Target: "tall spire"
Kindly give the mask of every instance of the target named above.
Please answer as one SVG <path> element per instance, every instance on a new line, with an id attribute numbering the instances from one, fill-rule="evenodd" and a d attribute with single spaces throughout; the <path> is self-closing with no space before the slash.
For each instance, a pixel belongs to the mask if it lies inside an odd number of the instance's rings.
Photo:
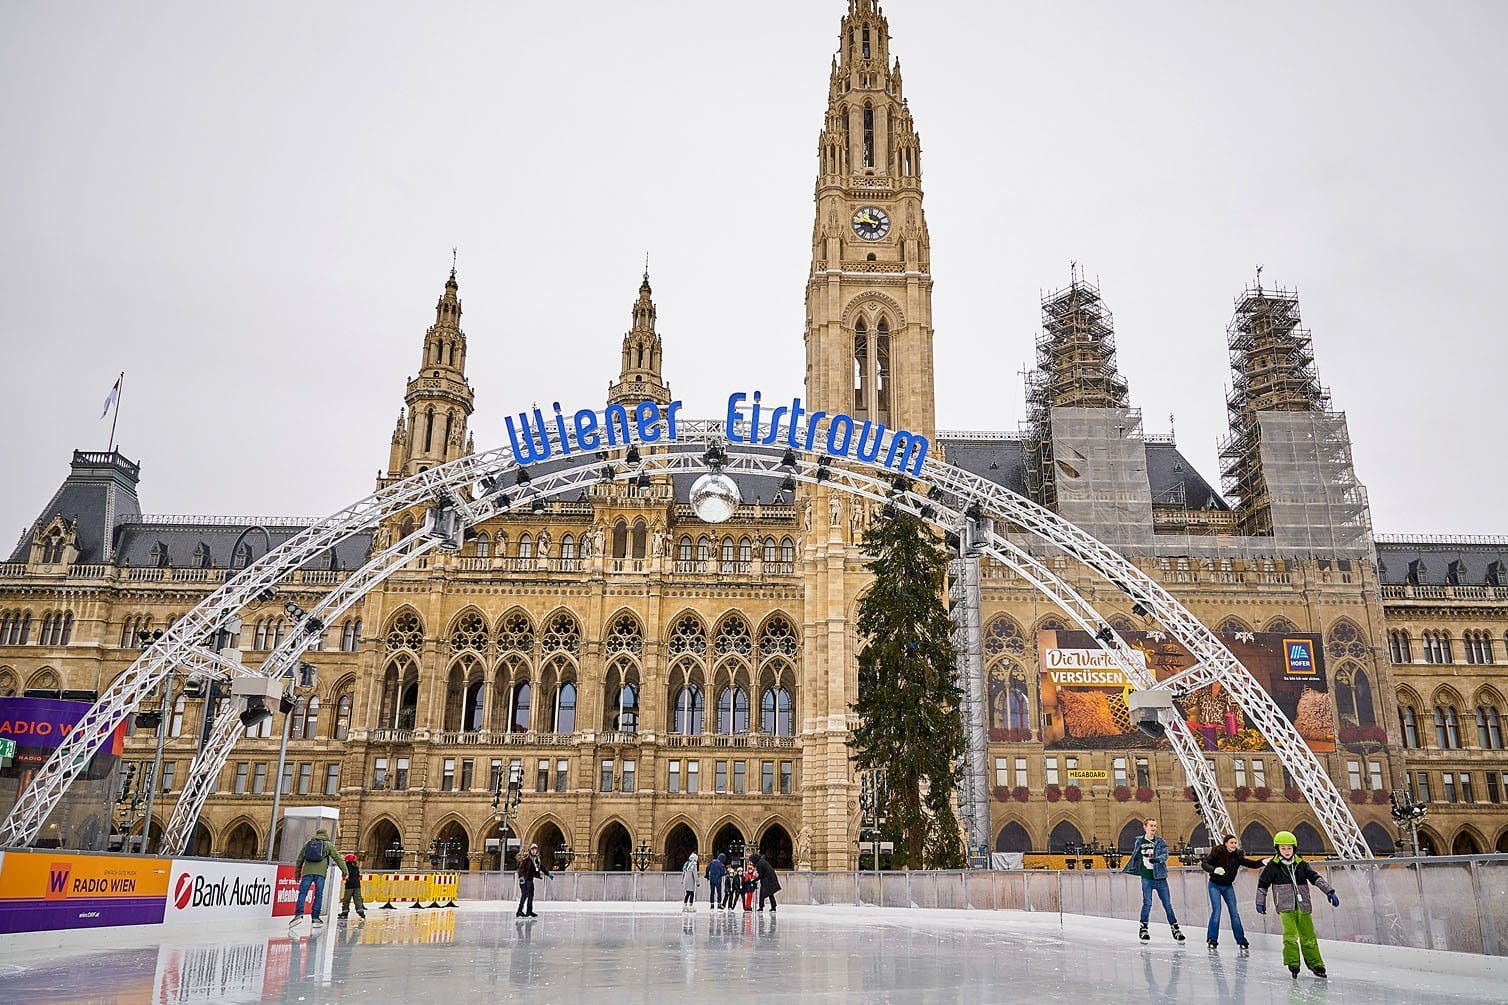
<path id="1" fill-rule="evenodd" d="M 662 376 L 662 341 L 656 330 L 656 309 L 653 300 L 646 254 L 646 268 L 631 314 L 631 326 L 623 340 L 619 380 L 609 386 L 609 403 L 627 404 L 650 400 L 664 405 L 670 402 L 670 391 Z"/>
<path id="2" fill-rule="evenodd" d="M 461 311 L 454 248 L 452 267 L 436 305 L 435 321 L 425 332 L 422 357 L 416 376 L 408 381 L 405 396 L 406 420 L 395 429 L 388 478 L 405 477 L 429 467 L 462 457 L 467 437 L 467 422 L 474 408 L 474 395 L 465 375 L 467 340 L 460 326 Z"/>

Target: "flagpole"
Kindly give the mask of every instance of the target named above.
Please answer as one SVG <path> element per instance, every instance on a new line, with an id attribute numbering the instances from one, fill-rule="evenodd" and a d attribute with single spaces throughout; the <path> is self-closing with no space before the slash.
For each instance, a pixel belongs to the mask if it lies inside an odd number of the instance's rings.
<path id="1" fill-rule="evenodd" d="M 116 397 L 114 405 L 114 413 L 110 435 L 110 440 L 109 447 L 107 452 L 113 452 L 115 448 L 115 438 L 116 426 L 118 419 L 120 401 L 123 391 L 124 371 L 121 371 L 118 378 Z"/>

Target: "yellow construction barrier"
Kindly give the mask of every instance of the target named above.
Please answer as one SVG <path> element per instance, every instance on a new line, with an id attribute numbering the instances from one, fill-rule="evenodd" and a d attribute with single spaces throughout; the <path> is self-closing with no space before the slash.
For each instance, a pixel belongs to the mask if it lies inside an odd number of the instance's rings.
<path id="1" fill-rule="evenodd" d="M 365 901 L 384 910 L 395 910 L 400 904 L 413 909 L 425 909 L 431 907 L 454 907 L 459 893 L 459 876 L 455 873 L 391 873 L 365 873 L 362 877 L 362 894 Z"/>

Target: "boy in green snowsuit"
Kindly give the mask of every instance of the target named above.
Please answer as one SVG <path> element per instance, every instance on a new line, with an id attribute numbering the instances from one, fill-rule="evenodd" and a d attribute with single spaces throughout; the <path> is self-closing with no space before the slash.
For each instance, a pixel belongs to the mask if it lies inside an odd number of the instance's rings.
<path id="1" fill-rule="evenodd" d="M 1339 907 L 1339 898 L 1330 883 L 1296 853 L 1297 838 L 1290 832 L 1281 831 L 1274 838 L 1275 854 L 1265 865 L 1258 881 L 1256 907 L 1257 913 L 1265 915 L 1269 887 L 1273 892 L 1276 908 L 1282 919 L 1284 940 L 1283 959 L 1295 980 L 1298 976 L 1301 951 L 1303 961 L 1317 977 L 1325 978 L 1327 974 L 1320 952 L 1311 915 L 1312 901 L 1309 890 L 1310 883 L 1323 891 L 1333 907 Z"/>

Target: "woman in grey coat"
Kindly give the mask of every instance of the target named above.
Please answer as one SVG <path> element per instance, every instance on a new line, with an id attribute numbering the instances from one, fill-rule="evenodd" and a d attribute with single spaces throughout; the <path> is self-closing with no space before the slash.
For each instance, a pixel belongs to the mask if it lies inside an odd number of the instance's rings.
<path id="1" fill-rule="evenodd" d="M 693 851 L 683 866 L 682 873 L 684 897 L 683 906 L 683 913 L 695 913 L 695 898 L 697 887 L 700 877 L 698 866 L 698 854 Z"/>

